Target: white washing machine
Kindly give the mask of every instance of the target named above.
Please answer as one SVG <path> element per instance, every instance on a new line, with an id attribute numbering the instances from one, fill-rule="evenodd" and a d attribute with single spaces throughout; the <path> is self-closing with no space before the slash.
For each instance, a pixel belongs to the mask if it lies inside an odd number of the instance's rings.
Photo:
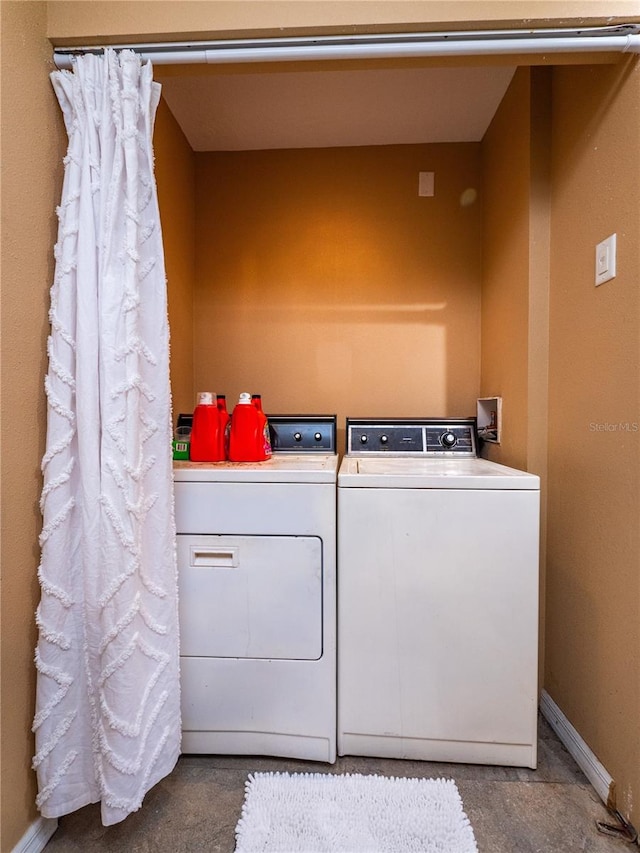
<path id="1" fill-rule="evenodd" d="M 269 461 L 257 463 L 174 463 L 175 498 L 180 604 L 180 645 L 183 734 L 182 751 L 188 753 L 271 755 L 332 762 L 336 759 L 336 485 L 337 469 L 335 416 L 270 416 L 274 453 Z"/>
<path id="2" fill-rule="evenodd" d="M 535 767 L 537 742 L 539 477 L 476 457 L 475 420 L 347 420 L 347 452 L 338 474 L 338 754 Z"/>

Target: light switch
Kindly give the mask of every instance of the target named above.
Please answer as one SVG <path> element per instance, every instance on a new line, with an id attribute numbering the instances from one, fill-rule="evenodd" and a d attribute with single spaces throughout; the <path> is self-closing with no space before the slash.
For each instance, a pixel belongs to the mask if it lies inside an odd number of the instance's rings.
<path id="1" fill-rule="evenodd" d="M 435 172 L 419 172 L 419 191 L 418 193 L 420 197 L 434 197 L 434 182 Z"/>
<path id="2" fill-rule="evenodd" d="M 596 246 L 595 263 L 595 285 L 597 286 L 614 278 L 616 274 L 616 234 L 612 234 Z"/>

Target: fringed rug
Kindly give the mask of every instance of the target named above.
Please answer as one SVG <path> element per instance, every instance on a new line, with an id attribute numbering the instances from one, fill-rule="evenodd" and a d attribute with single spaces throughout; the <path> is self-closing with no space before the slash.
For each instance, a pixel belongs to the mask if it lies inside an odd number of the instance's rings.
<path id="1" fill-rule="evenodd" d="M 319 774 L 257 773 L 248 777 L 241 817 L 236 828 L 236 853 L 379 853 L 478 853 L 472 828 L 464 811 L 458 789 L 452 780 L 436 779 L 392 778 L 378 776 Z"/>

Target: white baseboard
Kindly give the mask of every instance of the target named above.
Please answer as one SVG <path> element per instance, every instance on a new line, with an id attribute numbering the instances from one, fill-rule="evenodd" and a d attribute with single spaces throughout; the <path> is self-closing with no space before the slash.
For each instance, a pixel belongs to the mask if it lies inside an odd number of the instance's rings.
<path id="1" fill-rule="evenodd" d="M 596 757 L 592 751 L 547 692 L 543 689 L 540 700 L 540 710 L 543 715 L 583 772 L 605 805 L 612 805 L 615 809 L 615 784 L 613 779 Z"/>
<path id="2" fill-rule="evenodd" d="M 58 820 L 40 817 L 31 824 L 18 843 L 13 849 L 12 853 L 40 853 L 45 848 L 46 844 L 58 827 Z"/>

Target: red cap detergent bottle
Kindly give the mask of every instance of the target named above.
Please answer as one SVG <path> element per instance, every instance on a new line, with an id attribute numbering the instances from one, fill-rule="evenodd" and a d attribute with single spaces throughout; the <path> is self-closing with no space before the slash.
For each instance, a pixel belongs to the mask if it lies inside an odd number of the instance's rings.
<path id="1" fill-rule="evenodd" d="M 243 462 L 264 461 L 271 457 L 271 447 L 269 436 L 267 419 L 262 411 L 252 404 L 252 396 L 245 392 L 240 395 L 238 402 L 234 408 L 231 419 L 231 427 L 229 441 L 229 460 L 236 462 Z"/>
<path id="2" fill-rule="evenodd" d="M 194 411 L 191 437 L 190 460 L 197 462 L 215 462 L 225 460 L 224 452 L 223 435 L 221 429 L 221 417 L 215 401 L 217 396 L 210 392 L 199 392 L 198 397 L 198 403 Z"/>

